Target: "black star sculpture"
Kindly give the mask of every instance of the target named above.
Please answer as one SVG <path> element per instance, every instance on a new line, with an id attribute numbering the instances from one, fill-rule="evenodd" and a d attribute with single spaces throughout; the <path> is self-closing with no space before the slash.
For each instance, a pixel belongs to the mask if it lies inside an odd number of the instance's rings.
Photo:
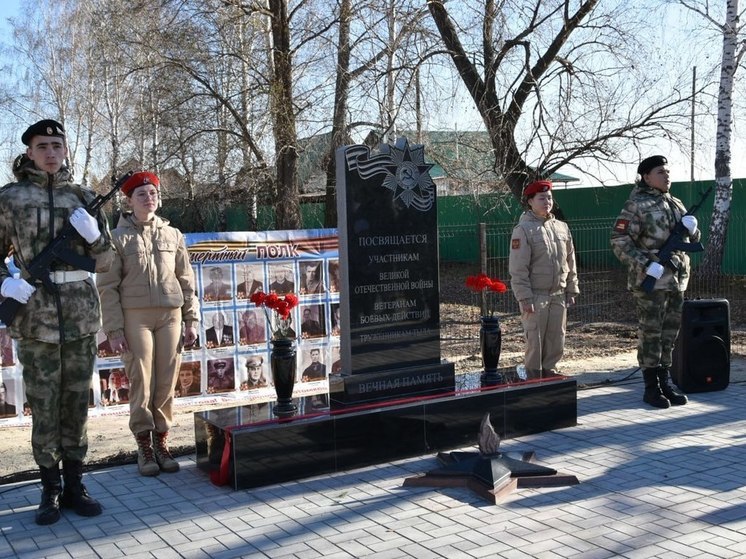
<path id="1" fill-rule="evenodd" d="M 513 453 L 498 453 L 499 438 L 490 424 L 489 414 L 486 414 L 481 425 L 479 439 L 480 450 L 476 452 L 458 451 L 447 453 L 438 453 L 437 458 L 442 467 L 429 471 L 423 475 L 407 478 L 403 481 L 406 486 L 467 487 L 494 504 L 519 487 L 542 487 L 578 484 L 576 476 L 560 474 L 554 469 L 533 463 L 535 456 L 534 452 Z"/>

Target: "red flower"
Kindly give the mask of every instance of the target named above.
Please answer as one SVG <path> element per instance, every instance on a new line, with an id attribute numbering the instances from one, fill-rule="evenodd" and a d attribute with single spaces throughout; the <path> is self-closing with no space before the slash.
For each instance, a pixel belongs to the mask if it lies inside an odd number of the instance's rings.
<path id="1" fill-rule="evenodd" d="M 479 273 L 478 275 L 467 277 L 465 283 L 467 287 L 474 291 L 478 292 L 486 289 L 493 292 L 502 293 L 507 291 L 507 287 L 505 283 L 497 279 L 490 278 L 486 273 Z"/>
<path id="2" fill-rule="evenodd" d="M 507 291 L 507 285 L 501 281 L 495 278 L 490 278 L 486 273 L 480 273 L 474 276 L 469 276 L 466 278 L 465 285 L 473 291 L 478 292 L 487 291 L 497 293 L 503 293 Z M 494 316 L 494 306 L 489 304 L 486 296 L 482 302 L 483 308 L 481 309 L 483 313 L 489 312 L 490 316 Z"/>
<path id="3" fill-rule="evenodd" d="M 289 318 L 292 309 L 298 305 L 299 300 L 297 296 L 291 293 L 281 297 L 274 293 L 267 294 L 261 291 L 259 291 L 250 296 L 250 301 L 254 303 L 257 307 L 263 307 L 266 316 L 271 325 L 273 322 L 268 309 L 274 310 L 279 317 L 285 320 Z"/>
<path id="4" fill-rule="evenodd" d="M 258 307 L 263 305 L 267 295 L 262 291 L 258 291 L 256 292 L 250 296 L 250 301 L 254 303 Z"/>

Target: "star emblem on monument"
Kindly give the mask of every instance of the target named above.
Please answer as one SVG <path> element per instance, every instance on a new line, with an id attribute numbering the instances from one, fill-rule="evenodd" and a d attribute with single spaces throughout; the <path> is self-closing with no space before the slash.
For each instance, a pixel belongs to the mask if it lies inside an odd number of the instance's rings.
<path id="1" fill-rule="evenodd" d="M 425 162 L 423 145 L 410 147 L 409 143 L 405 140 L 402 148 L 397 145 L 390 145 L 389 155 L 394 166 L 394 173 L 388 172 L 382 182 L 382 186 L 392 191 L 395 200 L 399 199 L 408 207 L 414 207 L 421 211 L 428 211 L 433 203 L 435 192 L 435 185 L 429 172 L 434 165 Z"/>

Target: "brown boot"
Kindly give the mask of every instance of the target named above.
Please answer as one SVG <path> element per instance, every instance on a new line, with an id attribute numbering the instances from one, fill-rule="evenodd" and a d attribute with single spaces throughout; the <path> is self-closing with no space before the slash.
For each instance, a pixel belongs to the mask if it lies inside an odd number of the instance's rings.
<path id="1" fill-rule="evenodd" d="M 174 473 L 180 470 L 180 464 L 172 457 L 167 444 L 168 432 L 160 433 L 156 431 L 153 431 L 153 447 L 156 461 L 161 470 L 167 473 Z"/>
<path id="2" fill-rule="evenodd" d="M 137 452 L 138 470 L 140 475 L 148 477 L 156 476 L 160 473 L 160 469 L 155 459 L 151 441 L 151 436 L 150 431 L 142 431 L 135 435 L 136 442 L 138 447 Z"/>

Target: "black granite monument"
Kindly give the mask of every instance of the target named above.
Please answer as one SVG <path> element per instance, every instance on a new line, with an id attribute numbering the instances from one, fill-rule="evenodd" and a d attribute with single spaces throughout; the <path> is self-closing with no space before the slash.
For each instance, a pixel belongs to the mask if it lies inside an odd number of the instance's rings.
<path id="1" fill-rule="evenodd" d="M 454 388 L 454 364 L 441 363 L 439 319 L 439 269 L 436 189 L 429 172 L 432 165 L 425 162 L 423 146 L 410 144 L 402 137 L 395 145 L 383 144 L 375 152 L 363 145 L 342 146 L 337 152 L 337 188 L 341 282 L 341 373 L 329 379 L 332 408 L 411 396 L 453 392 Z"/>
<path id="2" fill-rule="evenodd" d="M 341 373 L 331 373 L 329 399 L 317 396 L 294 399 L 300 412 L 291 418 L 275 418 L 269 403 L 195 412 L 195 435 L 197 463 L 218 484 L 229 484 L 240 490 L 440 451 L 461 448 L 474 442 L 475 425 L 489 412 L 494 429 L 505 439 L 577 424 L 576 381 L 557 376 L 539 381 L 484 387 L 480 373 L 454 375 L 454 365 L 440 362 L 438 239 L 435 189 L 421 148 L 401 140 L 395 145 L 383 145 L 374 153 L 365 146 L 346 146 L 337 151 L 337 177 L 339 212 L 340 276 Z"/>

